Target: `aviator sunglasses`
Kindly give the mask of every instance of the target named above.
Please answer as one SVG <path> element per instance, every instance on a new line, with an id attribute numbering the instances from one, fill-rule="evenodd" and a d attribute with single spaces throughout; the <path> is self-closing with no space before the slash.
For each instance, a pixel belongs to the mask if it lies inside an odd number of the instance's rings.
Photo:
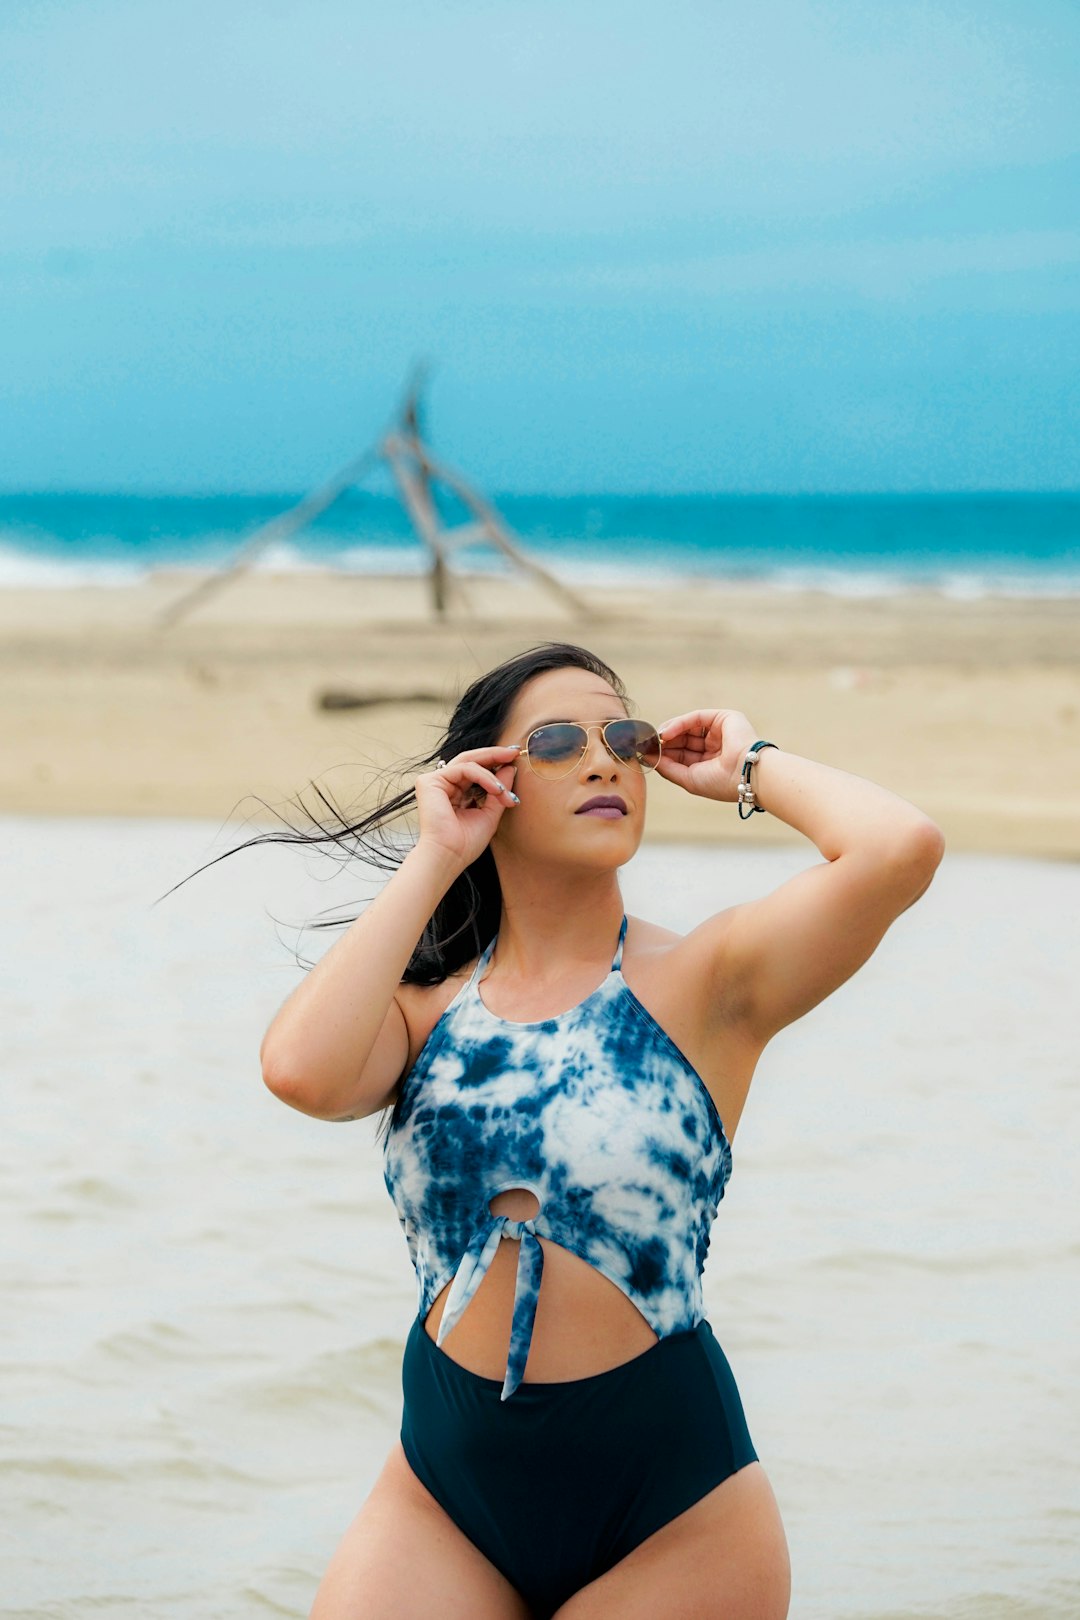
<path id="1" fill-rule="evenodd" d="M 586 725 L 569 722 L 550 723 L 534 729 L 521 744 L 522 752 L 519 757 L 527 759 L 532 772 L 545 779 L 558 779 L 570 774 L 586 755 L 591 732 L 599 729 L 606 749 L 618 763 L 648 771 L 655 769 L 662 754 L 662 743 L 656 728 L 648 722 L 634 719 L 619 719 L 603 724 Z"/>

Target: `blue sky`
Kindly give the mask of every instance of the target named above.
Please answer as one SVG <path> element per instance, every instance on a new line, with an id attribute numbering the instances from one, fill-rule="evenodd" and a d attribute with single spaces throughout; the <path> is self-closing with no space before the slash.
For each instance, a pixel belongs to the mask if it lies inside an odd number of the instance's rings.
<path id="1" fill-rule="evenodd" d="M 438 449 L 493 491 L 1080 489 L 1080 8 L 1071 0 L 868 4 L 868 0 L 729 0 L 337 3 L 6 0 L 0 14 L 0 487 L 5 489 L 296 490 L 316 484 L 384 427 L 414 358 L 431 362 L 428 423 Z"/>

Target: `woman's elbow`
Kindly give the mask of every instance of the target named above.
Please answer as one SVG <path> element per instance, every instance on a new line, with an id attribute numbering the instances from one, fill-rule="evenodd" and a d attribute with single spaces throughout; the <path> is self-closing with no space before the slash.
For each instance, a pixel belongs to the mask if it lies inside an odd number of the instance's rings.
<path id="1" fill-rule="evenodd" d="M 317 1113 L 312 1087 L 309 1080 L 298 1077 L 297 1071 L 263 1060 L 261 1067 L 263 1083 L 273 1096 L 296 1110 L 309 1114 Z"/>
<path id="2" fill-rule="evenodd" d="M 945 838 L 939 826 L 929 820 L 920 831 L 913 845 L 912 856 L 918 887 L 903 909 L 908 909 L 925 894 L 931 883 L 945 852 Z"/>

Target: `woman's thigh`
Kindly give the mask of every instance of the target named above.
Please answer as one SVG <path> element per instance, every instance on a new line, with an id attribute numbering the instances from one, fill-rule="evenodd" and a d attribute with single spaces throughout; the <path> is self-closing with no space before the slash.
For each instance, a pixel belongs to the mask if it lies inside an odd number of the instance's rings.
<path id="1" fill-rule="evenodd" d="M 413 1473 L 398 1440 L 355 1519 L 345 1532 L 320 1585 L 308 1620 L 529 1620 L 528 1608 L 513 1586 L 468 1539 Z"/>
<path id="2" fill-rule="evenodd" d="M 791 1573 L 787 1542 L 775 1496 L 761 1461 L 749 1463 L 644 1540 L 612 1568 L 580 1590 L 558 1609 L 552 1620 L 653 1620 L 660 1615 L 672 1620 L 786 1620 L 790 1607 Z"/>

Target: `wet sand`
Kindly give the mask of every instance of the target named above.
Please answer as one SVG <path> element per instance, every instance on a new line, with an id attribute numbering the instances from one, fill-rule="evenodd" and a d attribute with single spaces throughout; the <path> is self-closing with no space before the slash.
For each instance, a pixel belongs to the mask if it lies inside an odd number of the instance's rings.
<path id="1" fill-rule="evenodd" d="M 159 616 L 207 575 L 175 569 L 132 586 L 0 590 L 0 811 L 41 814 L 202 816 L 239 826 L 275 819 L 260 802 L 296 817 L 296 795 L 317 808 L 313 782 L 344 806 L 369 804 L 376 774 L 435 748 L 454 698 L 479 672 L 526 646 L 549 639 L 572 640 L 598 651 L 625 680 L 638 713 L 659 723 L 691 707 L 740 708 L 762 735 L 792 751 L 870 778 L 912 802 L 940 823 L 950 849 L 1080 859 L 1080 600 L 953 599 L 930 593 L 856 599 L 696 580 L 660 586 L 578 587 L 591 612 L 581 618 L 536 585 L 473 578 L 442 621 L 435 620 L 424 579 L 251 571 L 166 628 Z M 657 777 L 650 784 L 647 840 L 801 845 L 803 836 L 768 814 L 742 823 L 734 805 L 697 800 Z"/>

